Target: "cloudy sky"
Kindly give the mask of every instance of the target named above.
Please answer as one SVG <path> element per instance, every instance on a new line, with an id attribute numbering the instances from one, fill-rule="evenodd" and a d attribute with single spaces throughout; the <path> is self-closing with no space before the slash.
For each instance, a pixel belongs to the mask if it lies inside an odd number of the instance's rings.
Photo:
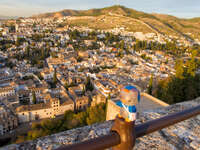
<path id="1" fill-rule="evenodd" d="M 200 0 L 136 0 L 82 0 L 0 0 L 0 15 L 9 16 L 25 16 L 25 17 L 40 13 L 58 11 L 64 9 L 81 9 L 100 8 L 109 6 L 117 4 L 123 5 L 127 7 L 146 12 L 151 13 L 153 12 L 160 13 L 168 14 L 184 18 L 200 17 Z"/>

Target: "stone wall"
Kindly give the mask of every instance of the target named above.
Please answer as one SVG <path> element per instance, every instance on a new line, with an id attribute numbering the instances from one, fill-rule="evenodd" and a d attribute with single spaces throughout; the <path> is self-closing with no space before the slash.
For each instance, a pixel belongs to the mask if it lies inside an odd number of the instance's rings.
<path id="1" fill-rule="evenodd" d="M 159 100 L 159 99 L 152 96 L 146 93 L 141 93 L 141 96 L 148 98 L 148 99 L 157 103 L 161 105 L 161 106 L 165 106 L 165 107 L 170 105 L 166 103 L 161 100 Z"/>
<path id="2" fill-rule="evenodd" d="M 200 115 L 184 121 L 169 127 L 153 133 L 143 137 L 136 140 L 136 144 L 135 149 L 140 150 L 150 149 L 159 150 L 167 150 L 171 149 L 176 150 L 199 150 L 200 140 Z M 101 124 L 95 124 L 91 126 L 86 126 L 82 128 L 79 128 L 59 133 L 49 136 L 37 139 L 38 140 L 26 142 L 21 144 L 15 144 L 0 148 L 0 150 L 52 150 L 66 144 L 70 144 L 86 140 L 92 138 L 107 134 L 109 131 L 113 121 L 108 121 Z M 145 111 L 140 114 L 140 118 L 136 122 L 136 124 L 144 123 L 146 121 L 162 117 L 171 113 L 178 112 L 195 106 L 200 105 L 200 97 L 198 99 L 191 101 L 180 103 L 166 107 L 162 107 L 157 109 Z"/>
<path id="3" fill-rule="evenodd" d="M 107 107 L 107 111 L 106 118 L 107 122 L 109 120 L 113 120 L 120 111 L 120 107 L 116 105 L 114 101 L 110 100 L 108 100 Z"/>
<path id="4" fill-rule="evenodd" d="M 168 104 L 150 95 L 146 93 L 141 93 L 141 102 L 135 107 L 137 107 L 137 111 L 138 113 L 142 113 L 144 111 L 152 109 L 161 107 L 165 107 L 169 106 Z M 108 100 L 108 102 L 106 120 L 114 120 L 116 116 L 119 112 L 120 111 L 120 107 L 115 104 L 114 100 Z"/>

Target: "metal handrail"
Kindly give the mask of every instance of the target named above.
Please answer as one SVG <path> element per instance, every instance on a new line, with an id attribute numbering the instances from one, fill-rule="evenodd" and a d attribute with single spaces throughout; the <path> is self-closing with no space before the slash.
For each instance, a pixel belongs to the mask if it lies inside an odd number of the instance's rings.
<path id="1" fill-rule="evenodd" d="M 158 119 L 152 120 L 145 123 L 141 124 L 135 126 L 135 134 L 134 132 L 136 138 L 138 138 L 153 132 L 160 130 L 164 128 L 182 121 L 198 115 L 200 114 L 200 105 L 195 107 L 194 107 L 180 112 L 171 114 L 160 118 Z M 120 144 L 120 135 L 116 132 L 111 132 L 106 135 L 102 136 L 92 139 L 78 143 L 77 143 L 70 145 L 63 146 L 55 150 L 101 150 L 115 146 L 119 144 Z"/>

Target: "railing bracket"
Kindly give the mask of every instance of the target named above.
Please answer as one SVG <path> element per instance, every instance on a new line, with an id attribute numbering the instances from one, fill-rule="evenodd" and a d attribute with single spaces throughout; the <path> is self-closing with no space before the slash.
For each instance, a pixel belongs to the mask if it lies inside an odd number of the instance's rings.
<path id="1" fill-rule="evenodd" d="M 130 122 L 126 122 L 123 118 L 120 118 L 117 116 L 111 129 L 111 132 L 117 132 L 120 136 L 120 144 L 112 148 L 112 150 L 132 150 L 135 144 L 135 140 L 136 138 L 134 130 L 135 128 L 135 121 Z"/>

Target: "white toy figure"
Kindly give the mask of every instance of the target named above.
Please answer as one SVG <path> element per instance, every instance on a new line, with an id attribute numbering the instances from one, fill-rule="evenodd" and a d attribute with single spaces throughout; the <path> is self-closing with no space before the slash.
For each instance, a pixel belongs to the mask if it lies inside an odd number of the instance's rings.
<path id="1" fill-rule="evenodd" d="M 118 115 L 120 117 L 124 118 L 125 120 L 125 121 L 129 122 L 137 120 L 136 119 L 136 105 L 139 103 L 140 99 L 140 92 L 138 88 L 134 86 L 128 85 L 121 89 L 120 96 L 121 101 L 118 101 L 116 104 L 121 107 L 120 112 Z"/>

